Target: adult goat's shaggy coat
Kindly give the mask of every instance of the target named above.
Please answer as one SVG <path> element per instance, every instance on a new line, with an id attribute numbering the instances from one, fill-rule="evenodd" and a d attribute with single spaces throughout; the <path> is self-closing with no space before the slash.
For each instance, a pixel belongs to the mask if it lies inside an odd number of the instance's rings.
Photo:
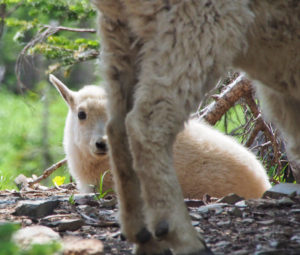
<path id="1" fill-rule="evenodd" d="M 288 142 L 288 149 L 295 160 L 299 160 L 300 134 L 300 85 L 300 33 L 300 2 L 295 0 L 115 0 L 94 0 L 101 13 L 100 24 L 102 47 L 102 59 L 109 100 L 109 118 L 107 128 L 112 168 L 117 184 L 122 230 L 128 240 L 136 243 L 136 254 L 170 254 L 170 249 L 176 254 L 210 254 L 203 241 L 192 227 L 188 213 L 183 202 L 183 196 L 173 167 L 172 146 L 177 133 L 181 130 L 191 111 L 195 110 L 204 93 L 213 86 L 228 67 L 240 68 L 265 85 L 259 86 L 258 91 L 268 117 L 280 127 Z"/>
<path id="2" fill-rule="evenodd" d="M 173 146 L 174 166 L 184 197 L 202 199 L 205 193 L 216 197 L 221 197 L 231 193 L 235 193 L 245 198 L 259 198 L 265 191 L 271 187 L 265 170 L 252 153 L 231 138 L 215 130 L 210 126 L 196 120 L 190 120 L 185 126 L 184 130 L 179 133 Z M 68 162 L 70 173 L 74 177 L 81 192 L 92 192 L 94 186 L 98 186 L 102 175 L 110 168 L 107 154 L 106 135 L 103 128 L 106 121 L 106 96 L 101 86 L 86 86 L 77 92 L 70 90 L 60 81 L 51 74 L 50 80 L 60 93 L 68 104 L 69 112 L 66 121 L 64 136 L 64 148 Z M 111 175 L 107 174 L 104 179 L 103 190 L 114 187 Z M 84 112 L 85 118 L 81 119 Z"/>

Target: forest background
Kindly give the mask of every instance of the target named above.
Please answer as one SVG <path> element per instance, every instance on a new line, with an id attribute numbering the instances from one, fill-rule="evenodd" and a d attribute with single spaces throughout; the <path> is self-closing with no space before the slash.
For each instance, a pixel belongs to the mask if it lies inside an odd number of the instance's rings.
<path id="1" fill-rule="evenodd" d="M 87 84 L 101 84 L 100 68 L 98 63 L 100 43 L 96 31 L 96 12 L 89 0 L 0 0 L 0 168 L 0 189 L 17 189 L 13 179 L 21 173 L 28 177 L 42 174 L 44 169 L 64 158 L 62 143 L 64 123 L 68 109 L 66 104 L 48 81 L 49 74 L 53 73 L 72 89 L 77 90 Z M 263 163 L 267 170 L 272 182 L 295 182 L 291 172 L 291 167 L 285 154 L 284 143 L 280 138 L 279 132 L 270 124 L 265 124 L 270 135 L 266 135 L 265 129 L 255 131 L 260 120 L 260 114 L 253 114 L 246 100 L 240 98 L 222 117 L 216 124 L 217 128 L 223 132 L 234 136 L 242 143 L 247 145 Z M 209 95 L 199 110 L 199 114 L 204 111 L 205 107 L 215 101 L 239 75 L 233 71 L 220 81 L 214 92 Z M 69 182 L 69 176 L 66 166 L 57 171 L 43 183 L 47 185 L 53 185 L 52 180 L 58 177 L 65 182 Z M 255 108 L 259 111 L 259 102 L 255 99 Z"/>

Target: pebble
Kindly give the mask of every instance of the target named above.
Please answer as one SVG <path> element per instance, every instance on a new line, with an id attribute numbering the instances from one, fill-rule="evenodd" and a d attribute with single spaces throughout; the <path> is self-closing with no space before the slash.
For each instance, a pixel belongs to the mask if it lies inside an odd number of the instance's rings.
<path id="1" fill-rule="evenodd" d="M 217 202 L 220 203 L 234 204 L 240 201 L 244 200 L 245 199 L 233 193 L 230 194 L 218 200 Z"/>
<path id="2" fill-rule="evenodd" d="M 294 204 L 294 202 L 291 198 L 287 197 L 283 197 L 281 198 L 277 201 L 278 205 L 285 206 L 289 206 Z"/>
<path id="3" fill-rule="evenodd" d="M 235 207 L 234 208 L 230 208 L 228 212 L 230 212 L 228 213 L 236 217 L 242 217 L 243 215 L 243 213 L 239 208 Z"/>

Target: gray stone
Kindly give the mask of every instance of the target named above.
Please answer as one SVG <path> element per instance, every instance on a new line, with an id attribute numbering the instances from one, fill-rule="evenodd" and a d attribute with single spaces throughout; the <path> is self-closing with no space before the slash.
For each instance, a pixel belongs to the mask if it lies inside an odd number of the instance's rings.
<path id="1" fill-rule="evenodd" d="M 231 224 L 231 221 L 230 220 L 226 220 L 224 221 L 220 221 L 215 224 L 220 227 L 226 226 Z"/>
<path id="2" fill-rule="evenodd" d="M 201 220 L 203 217 L 200 215 L 196 213 L 190 213 L 190 216 L 192 220 L 197 221 Z"/>
<path id="3" fill-rule="evenodd" d="M 278 197 L 286 196 L 290 196 L 294 194 L 300 195 L 300 186 L 299 184 L 285 183 L 282 183 L 275 185 L 270 189 L 264 193 L 263 197 L 280 198 Z"/>
<path id="4" fill-rule="evenodd" d="M 289 206 L 294 204 L 295 202 L 291 199 L 288 197 L 284 197 L 280 198 L 277 202 L 279 205 L 284 206 Z"/>
<path id="5" fill-rule="evenodd" d="M 245 200 L 241 200 L 243 201 L 236 202 L 235 205 L 236 206 L 240 208 L 244 208 L 248 207 L 248 206 Z"/>
<path id="6" fill-rule="evenodd" d="M 55 232 L 50 228 L 43 226 L 30 226 L 19 230 L 13 235 L 13 241 L 19 245 L 22 249 L 25 249 L 30 248 L 31 245 L 36 244 L 45 244 L 55 242 L 60 242 L 60 238 L 59 234 Z"/>
<path id="7" fill-rule="evenodd" d="M 243 224 L 250 224 L 254 222 L 254 219 L 250 218 L 246 218 L 241 221 Z"/>
<path id="8" fill-rule="evenodd" d="M 240 201 L 244 200 L 245 199 L 233 193 L 230 194 L 218 200 L 217 202 L 220 203 L 234 204 Z"/>
<path id="9" fill-rule="evenodd" d="M 27 187 L 28 185 L 28 180 L 26 176 L 22 174 L 18 175 L 14 180 L 14 182 L 19 189 L 20 190 Z"/>
<path id="10" fill-rule="evenodd" d="M 242 217 L 243 213 L 242 212 L 239 208 L 235 207 L 234 208 L 230 208 L 229 211 L 230 214 L 236 217 Z"/>
<path id="11" fill-rule="evenodd" d="M 18 206 L 16 208 L 14 213 L 13 214 L 17 216 L 26 216 L 34 218 L 39 218 L 52 214 L 54 209 L 59 205 L 59 201 L 57 200 L 38 200 L 34 201 L 24 201 L 20 202 Z"/>
<path id="12" fill-rule="evenodd" d="M 215 204 L 210 204 L 205 206 L 201 206 L 198 210 L 199 213 L 203 213 L 204 214 L 209 212 L 210 211 L 214 211 L 219 212 L 224 209 L 221 209 L 229 204 L 223 203 L 217 203 Z"/>
<path id="13" fill-rule="evenodd" d="M 61 220 L 52 222 L 47 224 L 48 226 L 52 227 L 56 227 L 58 231 L 75 231 L 82 227 L 84 225 L 84 221 L 80 219 L 63 219 Z"/>

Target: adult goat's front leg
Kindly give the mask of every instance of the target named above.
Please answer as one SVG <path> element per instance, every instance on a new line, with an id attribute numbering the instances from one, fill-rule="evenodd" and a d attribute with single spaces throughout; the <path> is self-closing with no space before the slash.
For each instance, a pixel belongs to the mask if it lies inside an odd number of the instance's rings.
<path id="1" fill-rule="evenodd" d="M 145 93 L 138 91 L 135 106 L 126 119 L 126 125 L 129 138 L 130 146 L 134 161 L 134 168 L 139 178 L 141 185 L 142 196 L 145 203 L 144 212 L 146 219 L 147 226 L 156 238 L 167 242 L 168 246 L 174 250 L 176 254 L 189 255 L 212 254 L 206 247 L 202 237 L 195 231 L 190 222 L 190 218 L 184 202 L 180 186 L 178 182 L 176 174 L 173 168 L 172 155 L 172 146 L 176 136 L 182 127 L 183 123 L 187 116 L 184 112 L 184 107 L 181 98 L 170 96 L 175 93 L 164 90 L 163 86 L 158 87 L 154 85 L 148 87 L 149 91 Z"/>
<path id="2" fill-rule="evenodd" d="M 153 254 L 162 255 L 168 254 L 169 250 L 167 250 L 164 242 L 158 242 L 152 238 L 151 234 L 147 229 L 144 220 L 143 209 L 143 202 L 140 193 L 140 184 L 136 174 L 133 170 L 132 165 L 132 159 L 128 145 L 127 134 L 125 127 L 125 118 L 132 105 L 133 92 L 136 82 L 137 71 L 135 66 L 136 62 L 136 56 L 139 49 L 139 45 L 132 46 L 134 38 L 128 28 L 125 20 L 119 20 L 115 15 L 117 12 L 112 11 L 110 15 L 101 17 L 100 22 L 102 45 L 102 59 L 105 79 L 108 84 L 107 90 L 108 94 L 108 118 L 107 131 L 111 164 L 115 184 L 119 202 L 121 226 L 123 233 L 128 240 L 137 244 L 135 253 L 149 255 Z M 98 1 L 97 7 L 101 7 L 101 3 L 106 4 L 104 10 L 109 13 L 109 8 L 118 2 Z"/>

